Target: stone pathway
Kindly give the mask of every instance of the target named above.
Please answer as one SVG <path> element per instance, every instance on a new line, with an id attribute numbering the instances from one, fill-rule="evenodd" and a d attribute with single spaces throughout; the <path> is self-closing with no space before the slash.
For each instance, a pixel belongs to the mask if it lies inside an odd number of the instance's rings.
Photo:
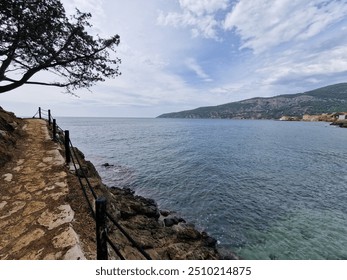
<path id="1" fill-rule="evenodd" d="M 67 175 L 64 165 L 64 160 L 59 151 L 60 147 L 52 141 L 49 135 L 45 121 L 36 119 L 29 119 L 23 128 L 29 135 L 18 144 L 21 153 L 2 169 L 0 175 L 0 259 L 86 259 L 81 249 L 78 236 L 72 227 L 71 223 L 74 218 L 74 212 L 66 201 L 66 195 L 68 194 Z"/>

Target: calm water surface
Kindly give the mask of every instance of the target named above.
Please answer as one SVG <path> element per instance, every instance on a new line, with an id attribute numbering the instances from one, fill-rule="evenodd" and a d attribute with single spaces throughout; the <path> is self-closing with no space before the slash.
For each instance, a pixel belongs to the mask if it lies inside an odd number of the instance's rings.
<path id="1" fill-rule="evenodd" d="M 235 120 L 139 119 L 99 118 L 58 118 L 58 124 L 65 129 L 69 129 L 73 144 L 81 149 L 95 165 L 108 186 L 130 187 L 142 196 L 154 198 L 160 207 L 176 211 L 189 221 L 218 239 L 220 246 L 231 249 L 246 259 L 347 259 L 347 129 L 336 128 L 324 123 Z M 115 166 L 107 169 L 100 165 L 106 162 Z"/>

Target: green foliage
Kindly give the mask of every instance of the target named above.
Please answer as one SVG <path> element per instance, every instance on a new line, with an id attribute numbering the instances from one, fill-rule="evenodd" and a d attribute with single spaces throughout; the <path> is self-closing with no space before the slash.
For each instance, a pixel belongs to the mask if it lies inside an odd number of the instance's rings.
<path id="1" fill-rule="evenodd" d="M 12 90 L 24 84 L 33 84 L 63 87 L 70 93 L 79 88 L 89 88 L 97 82 L 120 75 L 118 67 L 120 60 L 116 58 L 111 59 L 108 51 L 115 51 L 115 46 L 119 45 L 120 39 L 118 34 L 108 39 L 94 38 L 85 30 L 91 26 L 89 22 L 91 14 L 81 12 L 77 10 L 75 15 L 68 19 L 63 6 L 59 0 L 6 0 L 0 2 L 0 93 Z M 60 82 L 32 81 L 33 76 L 40 71 L 49 71 L 59 76 Z"/>

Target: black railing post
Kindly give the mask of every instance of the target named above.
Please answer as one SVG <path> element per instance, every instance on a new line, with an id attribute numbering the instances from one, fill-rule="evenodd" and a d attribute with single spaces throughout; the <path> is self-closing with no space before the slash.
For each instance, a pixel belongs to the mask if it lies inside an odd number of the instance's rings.
<path id="1" fill-rule="evenodd" d="M 50 127 L 51 125 L 51 111 L 49 108 L 48 113 L 48 121 Z"/>
<path id="2" fill-rule="evenodd" d="M 53 133 L 52 131 L 53 137 L 53 141 L 54 141 L 58 140 L 56 139 L 56 135 L 57 131 L 56 130 L 56 119 L 53 119 Z"/>
<path id="3" fill-rule="evenodd" d="M 95 200 L 96 215 L 96 229 L 97 249 L 97 260 L 108 260 L 107 241 L 106 220 L 106 198 L 104 197 L 100 197 Z"/>
<path id="4" fill-rule="evenodd" d="M 69 130 L 65 130 L 65 148 L 66 162 L 68 165 L 71 161 L 70 144 Z"/>
<path id="5" fill-rule="evenodd" d="M 41 107 L 39 107 L 39 119 L 41 119 L 42 118 L 41 113 Z"/>

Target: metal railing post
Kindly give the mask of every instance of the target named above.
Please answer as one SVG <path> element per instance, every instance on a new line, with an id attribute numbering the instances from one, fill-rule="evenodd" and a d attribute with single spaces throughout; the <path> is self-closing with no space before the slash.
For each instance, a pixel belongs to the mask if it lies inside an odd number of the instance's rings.
<path id="1" fill-rule="evenodd" d="M 42 118 L 41 113 L 41 107 L 39 107 L 39 119 L 41 119 Z"/>
<path id="2" fill-rule="evenodd" d="M 97 249 L 97 260 L 108 260 L 107 241 L 106 219 L 106 198 L 104 197 L 100 197 L 95 200 L 96 215 L 96 229 Z"/>
<path id="3" fill-rule="evenodd" d="M 65 148 L 66 162 L 68 165 L 71 161 L 70 144 L 69 130 L 65 130 Z"/>
<path id="4" fill-rule="evenodd" d="M 49 108 L 48 113 L 48 121 L 50 127 L 51 125 L 51 111 Z"/>
<path id="5" fill-rule="evenodd" d="M 53 137 L 53 141 L 54 141 L 58 140 L 56 139 L 56 135 L 57 131 L 56 130 L 56 119 L 53 119 L 53 133 L 52 131 Z"/>

